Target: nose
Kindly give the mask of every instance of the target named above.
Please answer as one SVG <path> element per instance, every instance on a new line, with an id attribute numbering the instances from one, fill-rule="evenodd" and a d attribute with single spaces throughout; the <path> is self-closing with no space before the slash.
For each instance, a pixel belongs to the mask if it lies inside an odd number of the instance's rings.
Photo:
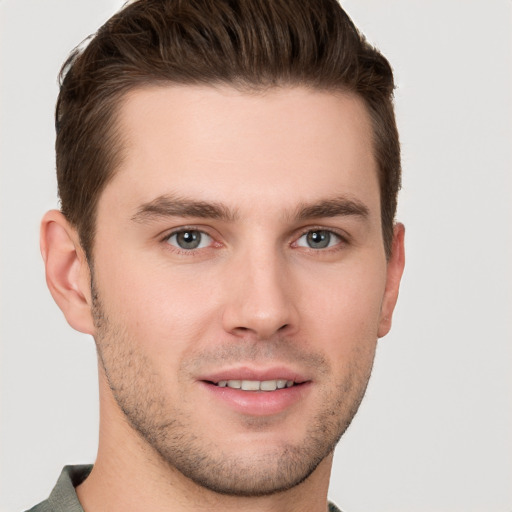
<path id="1" fill-rule="evenodd" d="M 239 337 L 251 337 L 262 340 L 267 340 L 278 334 L 289 335 L 299 329 L 299 315 L 297 305 L 298 294 L 294 287 L 293 277 L 285 259 L 276 251 L 268 251 L 260 250 L 251 254 L 241 255 L 235 265 L 230 267 L 226 285 L 226 299 L 223 312 L 223 328 L 228 332 Z"/>

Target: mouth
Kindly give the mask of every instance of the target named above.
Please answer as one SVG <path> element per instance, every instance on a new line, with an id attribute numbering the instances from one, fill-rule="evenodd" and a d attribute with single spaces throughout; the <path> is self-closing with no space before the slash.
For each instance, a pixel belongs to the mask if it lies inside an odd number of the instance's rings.
<path id="1" fill-rule="evenodd" d="M 233 380 L 221 380 L 217 382 L 208 382 L 208 383 L 221 388 L 225 387 L 250 392 L 257 392 L 261 391 L 266 392 L 271 392 L 282 389 L 294 387 L 300 384 L 292 380 L 283 379 L 265 380 L 239 380 L 235 379 Z"/>
<path id="2" fill-rule="evenodd" d="M 257 369 L 245 367 L 240 368 L 224 369 L 213 375 L 204 376 L 198 381 L 210 392 L 208 400 L 213 399 L 212 405 L 219 403 L 219 401 L 230 409 L 245 416 L 269 416 L 279 414 L 300 403 L 311 393 L 313 383 L 309 376 L 301 374 L 288 368 Z"/>

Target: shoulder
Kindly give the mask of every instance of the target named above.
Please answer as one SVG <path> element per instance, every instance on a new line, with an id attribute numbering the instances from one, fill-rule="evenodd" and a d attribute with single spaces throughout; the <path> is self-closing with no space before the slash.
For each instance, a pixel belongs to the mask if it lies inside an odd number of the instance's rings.
<path id="1" fill-rule="evenodd" d="M 48 499 L 36 505 L 25 512 L 51 512 L 51 509 L 48 503 Z"/>
<path id="2" fill-rule="evenodd" d="M 84 512 L 80 504 L 76 494 L 75 487 L 84 481 L 90 473 L 92 466 L 88 465 L 81 465 L 77 466 L 67 466 L 63 469 L 59 478 L 48 499 L 42 502 L 25 512 Z"/>

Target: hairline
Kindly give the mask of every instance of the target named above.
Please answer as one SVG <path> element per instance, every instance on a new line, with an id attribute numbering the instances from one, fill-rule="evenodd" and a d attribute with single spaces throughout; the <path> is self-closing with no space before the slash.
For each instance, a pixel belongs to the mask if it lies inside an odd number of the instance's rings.
<path id="1" fill-rule="evenodd" d="M 106 151 L 108 157 L 113 156 L 111 160 L 112 165 L 107 169 L 103 169 L 107 176 L 100 191 L 96 196 L 90 212 L 91 228 L 87 245 L 79 235 L 81 246 L 92 269 L 97 221 L 98 205 L 105 189 L 120 171 L 126 152 L 127 143 L 126 134 L 122 129 L 122 109 L 131 96 L 141 91 L 161 89 L 172 87 L 179 88 L 201 88 L 217 90 L 230 89 L 248 95 L 264 95 L 272 91 L 290 89 L 300 89 L 355 98 L 362 102 L 371 130 L 371 148 L 376 170 L 379 187 L 379 213 L 384 246 L 387 260 L 389 259 L 384 228 L 382 187 L 380 166 L 377 157 L 377 136 L 378 124 L 364 95 L 352 89 L 343 83 L 335 84 L 316 84 L 311 81 L 294 79 L 255 83 L 246 79 L 234 81 L 226 80 L 176 80 L 153 77 L 139 80 L 132 80 L 107 97 L 111 108 L 108 124 L 105 128 L 107 134 L 111 139 L 113 143 Z"/>

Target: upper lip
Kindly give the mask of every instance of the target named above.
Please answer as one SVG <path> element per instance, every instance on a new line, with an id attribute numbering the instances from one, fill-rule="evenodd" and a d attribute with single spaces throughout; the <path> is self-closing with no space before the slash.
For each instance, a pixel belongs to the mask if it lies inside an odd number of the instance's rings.
<path id="1" fill-rule="evenodd" d="M 215 371 L 204 375 L 198 378 L 198 380 L 216 383 L 220 381 L 239 380 L 262 381 L 276 380 L 281 379 L 298 383 L 302 383 L 312 379 L 300 372 L 286 367 L 257 368 L 249 366 L 239 366 Z"/>

